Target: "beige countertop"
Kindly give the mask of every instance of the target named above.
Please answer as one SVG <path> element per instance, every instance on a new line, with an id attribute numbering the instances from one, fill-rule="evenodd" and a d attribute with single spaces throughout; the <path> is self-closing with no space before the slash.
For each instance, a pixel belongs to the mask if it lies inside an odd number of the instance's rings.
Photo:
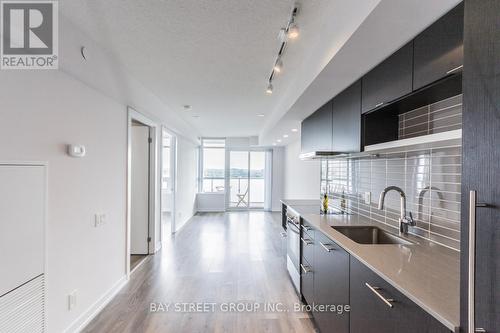
<path id="1" fill-rule="evenodd" d="M 322 215 L 310 212 L 316 209 L 311 206 L 319 206 L 319 201 L 303 200 L 281 200 L 284 204 L 289 205 L 299 213 L 301 217 L 331 239 L 393 286 L 454 332 L 459 326 L 459 280 L 460 274 L 459 260 L 460 256 L 459 252 L 431 242 L 419 237 L 410 235 L 404 237 L 415 244 L 409 245 L 390 244 L 384 245 L 370 245 L 356 243 L 339 232 L 332 228 L 332 226 L 375 226 L 393 233 L 397 233 L 396 229 L 358 215 Z"/>

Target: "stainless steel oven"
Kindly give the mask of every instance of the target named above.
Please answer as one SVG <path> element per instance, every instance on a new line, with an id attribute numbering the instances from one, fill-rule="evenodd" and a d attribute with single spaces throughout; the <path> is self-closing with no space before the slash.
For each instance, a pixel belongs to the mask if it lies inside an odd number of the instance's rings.
<path id="1" fill-rule="evenodd" d="M 288 208 L 286 213 L 287 229 L 287 269 L 294 285 L 299 295 L 301 294 L 300 285 L 300 218 L 299 214 L 289 207 Z"/>

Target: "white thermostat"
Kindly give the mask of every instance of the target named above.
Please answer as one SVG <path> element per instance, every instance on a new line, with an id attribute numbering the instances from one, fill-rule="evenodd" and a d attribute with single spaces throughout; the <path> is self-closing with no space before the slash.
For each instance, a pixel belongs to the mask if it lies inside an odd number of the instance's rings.
<path id="1" fill-rule="evenodd" d="M 76 157 L 80 158 L 85 156 L 86 152 L 86 150 L 85 146 L 81 145 L 74 145 L 70 144 L 69 146 L 68 144 L 68 152 L 69 156 L 74 157 Z"/>

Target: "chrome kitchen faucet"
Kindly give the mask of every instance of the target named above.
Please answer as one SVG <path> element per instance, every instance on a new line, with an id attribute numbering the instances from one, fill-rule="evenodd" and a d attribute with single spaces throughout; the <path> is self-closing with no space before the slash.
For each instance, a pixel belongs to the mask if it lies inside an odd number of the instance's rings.
<path id="1" fill-rule="evenodd" d="M 416 224 L 412 217 L 411 211 L 407 217 L 406 215 L 406 196 L 403 190 L 396 186 L 389 186 L 384 189 L 381 193 L 379 198 L 379 202 L 378 209 L 383 211 L 384 207 L 385 197 L 388 192 L 392 190 L 397 191 L 400 195 L 400 206 L 401 212 L 399 220 L 399 225 L 400 233 L 407 235 L 409 226 L 415 226 Z"/>

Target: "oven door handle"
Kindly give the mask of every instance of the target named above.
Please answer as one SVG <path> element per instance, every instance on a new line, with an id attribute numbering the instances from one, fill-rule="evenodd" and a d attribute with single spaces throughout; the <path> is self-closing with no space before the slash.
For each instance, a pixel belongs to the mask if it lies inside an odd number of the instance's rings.
<path id="1" fill-rule="evenodd" d="M 290 231 L 297 234 L 300 234 L 299 230 L 296 224 L 292 222 L 289 221 L 288 223 Z"/>

